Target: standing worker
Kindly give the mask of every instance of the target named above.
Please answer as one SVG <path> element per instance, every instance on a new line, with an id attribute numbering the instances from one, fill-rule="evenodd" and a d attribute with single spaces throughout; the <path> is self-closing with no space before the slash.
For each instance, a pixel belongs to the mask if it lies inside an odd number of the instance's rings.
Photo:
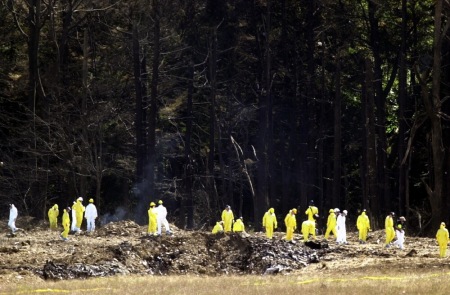
<path id="1" fill-rule="evenodd" d="M 401 224 L 398 224 L 395 230 L 396 237 L 396 241 L 392 244 L 395 245 L 402 250 L 404 250 L 405 232 L 403 229 Z"/>
<path id="2" fill-rule="evenodd" d="M 275 229 L 277 228 L 277 221 L 276 216 L 274 212 L 274 208 L 271 208 L 264 214 L 262 224 L 263 222 L 263 227 L 265 227 L 266 231 L 266 237 L 270 239 L 272 239 L 274 230 Z"/>
<path id="3" fill-rule="evenodd" d="M 157 220 L 157 235 L 160 236 L 161 234 L 162 226 L 164 226 L 166 231 L 166 234 L 170 235 L 171 233 L 169 226 L 169 224 L 166 217 L 167 217 L 167 211 L 166 207 L 163 206 L 163 201 L 161 200 L 158 201 L 159 206 L 156 208 Z"/>
<path id="4" fill-rule="evenodd" d="M 293 208 L 295 209 L 290 210 L 288 214 L 286 216 L 284 222 L 285 220 L 286 230 L 286 238 L 285 236 L 286 241 L 290 242 L 294 242 L 293 239 L 293 234 L 297 227 L 296 219 L 297 209 Z"/>
<path id="5" fill-rule="evenodd" d="M 385 221 L 385 230 L 386 236 L 385 247 L 388 248 L 390 247 L 390 243 L 392 242 L 395 237 L 394 223 L 393 218 L 395 217 L 395 213 L 394 212 L 390 212 L 386 218 Z"/>
<path id="6" fill-rule="evenodd" d="M 149 222 L 148 227 L 148 235 L 156 235 L 157 233 L 157 218 L 156 207 L 155 209 L 156 204 L 153 202 L 150 203 L 150 208 L 148 211 Z"/>
<path id="7" fill-rule="evenodd" d="M 229 205 L 227 205 L 223 211 L 221 216 L 224 226 L 224 233 L 231 232 L 232 228 L 232 225 L 234 221 L 234 215 Z"/>
<path id="8" fill-rule="evenodd" d="M 370 221 L 367 215 L 366 214 L 366 209 L 363 209 L 362 213 L 358 216 L 357 221 L 357 228 L 359 232 L 359 243 L 361 244 L 365 244 L 367 240 L 367 235 L 370 230 Z"/>
<path id="9" fill-rule="evenodd" d="M 10 208 L 8 225 L 10 228 L 13 234 L 18 230 L 15 224 L 16 221 L 18 216 L 18 211 L 14 204 L 10 204 Z"/>
<path id="10" fill-rule="evenodd" d="M 83 219 L 84 211 L 85 213 L 85 208 L 82 203 L 83 199 L 82 197 L 79 197 L 75 205 L 76 209 L 76 226 L 77 232 L 81 232 L 81 227 Z"/>
<path id="11" fill-rule="evenodd" d="M 66 241 L 68 240 L 68 236 L 70 229 L 71 224 L 70 221 L 69 213 L 67 213 L 71 211 L 71 209 L 72 208 L 68 207 L 67 208 L 63 210 L 62 223 L 62 225 L 64 229 L 60 236 L 64 241 Z"/>
<path id="12" fill-rule="evenodd" d="M 348 244 L 346 238 L 346 222 L 347 210 L 343 210 L 341 213 L 339 209 L 336 209 L 338 213 L 337 222 L 337 238 L 336 243 L 339 244 Z"/>
<path id="13" fill-rule="evenodd" d="M 89 203 L 86 207 L 85 212 L 85 217 L 87 224 L 87 232 L 93 232 L 95 229 L 95 220 L 98 216 L 97 210 L 95 204 L 94 206 L 94 201 L 91 197 L 91 199 L 89 199 Z"/>
<path id="14" fill-rule="evenodd" d="M 71 211 L 71 215 L 72 221 L 70 230 L 73 232 L 77 232 L 78 231 L 77 228 L 76 223 L 77 225 L 76 212 L 76 201 L 73 201 L 73 203 L 72 207 L 70 211 Z"/>
<path id="15" fill-rule="evenodd" d="M 445 258 L 446 256 L 447 246 L 449 239 L 449 233 L 444 222 L 442 222 L 440 226 L 440 229 L 437 231 L 436 238 L 438 242 L 439 246 L 440 254 L 440 258 Z"/>
<path id="16" fill-rule="evenodd" d="M 311 200 L 308 208 L 305 212 L 305 213 L 310 221 L 315 221 L 319 217 L 318 214 L 319 212 L 317 207 L 315 206 L 314 205 L 314 200 Z"/>
<path id="17" fill-rule="evenodd" d="M 327 227 L 324 238 L 326 239 L 324 240 L 328 240 L 330 233 L 334 233 L 333 234 L 335 238 L 337 237 L 337 233 L 336 229 L 337 223 L 336 215 L 333 208 L 329 210 L 329 215 L 327 221 Z"/>
<path id="18" fill-rule="evenodd" d="M 307 216 L 307 221 L 302 223 L 302 232 L 304 239 L 305 242 L 309 239 L 309 235 L 313 235 L 312 236 L 315 241 L 316 237 L 316 220 L 319 216 L 318 213 L 319 213 L 318 209 L 315 205 L 314 207 L 314 202 L 315 201 L 311 200 L 308 209 L 304 212 Z"/>
<path id="19" fill-rule="evenodd" d="M 57 204 L 54 204 L 48 211 L 48 216 L 50 225 L 50 229 L 52 230 L 56 230 L 57 228 L 57 219 L 59 215 L 59 209 Z"/>

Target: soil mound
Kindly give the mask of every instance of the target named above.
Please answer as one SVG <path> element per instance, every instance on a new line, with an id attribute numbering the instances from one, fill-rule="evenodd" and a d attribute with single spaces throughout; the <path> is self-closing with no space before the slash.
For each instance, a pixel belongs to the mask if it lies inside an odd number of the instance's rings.
<path id="1" fill-rule="evenodd" d="M 370 267 L 408 268 L 437 267 L 441 266 L 445 267 L 444 260 L 438 258 L 438 248 L 434 239 L 406 237 L 405 251 L 394 247 L 385 248 L 383 244 L 384 231 L 371 232 L 367 244 L 359 244 L 356 233 L 348 233 L 348 245 L 336 245 L 333 241 L 325 242 L 320 235 L 316 241 L 303 243 L 300 234 L 296 233 L 294 244 L 283 240 L 284 233 L 276 232 L 273 240 L 268 240 L 262 232 L 241 235 L 237 234 L 213 234 L 203 231 L 184 231 L 173 226 L 173 235 L 147 236 L 147 226 L 141 226 L 130 220 L 112 222 L 99 228 L 92 234 L 83 233 L 69 236 L 69 241 L 62 241 L 59 236 L 61 230 L 51 231 L 45 223 L 21 218 L 17 224 L 22 230 L 13 235 L 8 232 L 5 220 L 0 227 L 4 234 L 0 238 L 0 277 L 8 280 L 19 280 L 37 278 L 54 280 L 134 274 L 170 275 L 189 274 L 205 275 L 250 274 L 262 275 L 297 272 L 313 272 L 359 270 Z"/>

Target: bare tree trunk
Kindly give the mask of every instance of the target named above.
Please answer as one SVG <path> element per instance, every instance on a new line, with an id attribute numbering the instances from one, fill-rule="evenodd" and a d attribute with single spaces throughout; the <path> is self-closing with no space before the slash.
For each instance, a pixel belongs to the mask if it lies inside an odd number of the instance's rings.
<path id="1" fill-rule="evenodd" d="M 29 109 L 35 112 L 36 108 L 39 104 L 38 97 L 39 99 L 39 86 L 38 88 L 39 80 L 39 61 L 38 57 L 40 42 L 41 16 L 41 0 L 31 0 L 29 4 L 28 24 L 30 32 L 28 38 L 28 54 L 29 62 L 28 60 L 29 79 L 28 84 L 29 82 L 29 100 L 28 105 Z"/>
<path id="2" fill-rule="evenodd" d="M 402 161 L 405 155 L 406 147 L 406 138 L 407 126 L 405 114 L 407 91 L 407 76 L 406 53 L 407 25 L 407 11 L 406 0 L 402 0 L 402 12 L 401 41 L 399 65 L 399 83 L 398 106 L 398 124 L 399 128 L 398 135 L 398 161 L 399 165 L 398 176 L 398 195 L 399 201 L 398 208 L 400 216 L 405 214 L 407 176 L 408 165 Z"/>
<path id="3" fill-rule="evenodd" d="M 144 172 L 145 178 L 148 184 L 148 195 L 144 196 L 144 203 L 148 205 L 149 199 L 149 195 L 155 195 L 155 190 L 154 186 L 155 180 L 156 152 L 156 132 L 158 112 L 158 91 L 159 77 L 160 55 L 160 36 L 161 30 L 160 25 L 161 13 L 159 4 L 159 0 L 152 0 L 152 15 L 154 23 L 153 24 L 153 44 L 152 51 L 153 55 L 152 60 L 152 74 L 150 88 L 150 103 L 148 121 L 148 149 L 147 154 L 148 161 Z"/>
<path id="4" fill-rule="evenodd" d="M 372 82 L 374 85 L 374 92 L 376 111 L 376 123 L 375 131 L 377 134 L 376 149 L 377 147 L 376 157 L 377 165 L 376 169 L 377 177 L 377 196 L 384 210 L 382 211 L 391 211 L 391 201 L 389 195 L 389 171 L 387 165 L 387 161 L 386 116 L 386 98 L 383 93 L 382 80 L 382 66 L 380 42 L 380 37 L 378 19 L 376 15 L 380 6 L 374 1 L 368 1 L 370 28 L 370 42 L 374 59 L 373 69 L 374 73 L 374 79 Z"/>
<path id="5" fill-rule="evenodd" d="M 135 110 L 136 108 L 135 115 L 136 141 L 136 180 L 138 183 L 142 181 L 144 176 L 144 168 L 146 156 L 145 135 L 145 123 L 143 120 L 143 115 L 144 111 L 142 91 L 141 62 L 140 52 L 139 37 L 139 33 L 137 24 L 134 20 L 133 24 L 132 45 L 133 59 L 133 67 L 136 97 Z"/>
<path id="6" fill-rule="evenodd" d="M 364 98 L 365 119 L 364 126 L 365 126 L 367 147 L 366 152 L 367 165 L 366 170 L 367 175 L 365 177 L 367 183 L 366 187 L 367 191 L 367 197 L 368 205 L 371 215 L 376 216 L 380 215 L 379 202 L 376 191 L 377 187 L 376 167 L 376 162 L 375 117 L 374 113 L 375 109 L 374 102 L 372 62 L 369 58 L 365 58 L 365 65 L 366 77 L 365 82 L 366 94 Z"/>
<path id="7" fill-rule="evenodd" d="M 442 14 L 443 0 L 437 0 L 435 6 L 434 29 L 433 52 L 432 81 L 432 89 L 430 90 L 427 84 L 430 68 L 426 72 L 416 75 L 421 85 L 423 102 L 431 125 L 432 172 L 432 178 L 427 182 L 423 179 L 430 202 L 432 213 L 429 232 L 433 232 L 437 228 L 444 219 L 447 211 L 445 207 L 446 203 L 443 193 L 443 169 L 445 153 L 443 145 L 442 128 L 440 115 L 441 109 L 441 95 L 440 91 L 441 87 L 441 62 L 442 38 L 445 36 L 449 26 L 448 21 L 443 29 L 442 26 Z"/>
<path id="8" fill-rule="evenodd" d="M 264 88 L 265 93 L 260 93 L 259 98 L 259 158 L 260 160 L 258 164 L 258 187 L 254 203 L 254 220 L 260 220 L 269 203 L 269 196 L 270 178 L 269 171 L 270 163 L 269 152 L 271 141 L 271 123 L 270 121 L 271 115 L 268 114 L 272 111 L 271 104 L 271 65 L 270 42 L 270 30 L 271 0 L 267 1 L 265 36 L 265 52 L 264 56 L 265 60 L 265 66 L 261 80 L 265 81 Z M 260 224 L 257 222 L 257 230 L 260 230 Z"/>
<path id="9" fill-rule="evenodd" d="M 82 77 L 83 90 L 81 94 L 81 123 L 82 135 L 83 139 L 81 149 L 81 153 L 84 159 L 88 159 L 89 153 L 89 144 L 90 140 L 87 128 L 88 122 L 88 114 L 87 101 L 89 93 L 88 86 L 88 64 L 89 50 L 88 39 L 89 37 L 88 28 L 84 28 L 83 49 Z M 86 197 L 87 187 L 87 180 L 88 170 L 86 164 L 82 164 L 80 170 L 80 186 L 79 190 L 80 194 L 80 197 Z"/>
<path id="10" fill-rule="evenodd" d="M 215 183 L 214 172 L 215 144 L 216 122 L 216 97 L 217 87 L 216 82 L 217 68 L 217 28 L 211 28 L 209 39 L 209 46 L 208 50 L 209 58 L 208 60 L 210 85 L 210 105 L 209 112 L 210 118 L 209 124 L 210 128 L 209 132 L 209 149 L 207 169 L 208 177 L 208 192 L 212 195 L 214 202 L 214 207 L 218 207 L 219 203 Z"/>
<path id="11" fill-rule="evenodd" d="M 192 60 L 189 67 L 188 78 L 188 90 L 186 111 L 187 115 L 185 143 L 185 182 L 186 196 L 185 209 L 187 213 L 187 217 L 186 226 L 187 229 L 194 229 L 194 203 L 192 190 L 193 178 L 193 163 L 191 147 L 191 140 L 193 129 L 193 95 L 194 87 L 193 83 L 194 75 L 194 66 Z"/>
<path id="12" fill-rule="evenodd" d="M 341 90 L 341 63 L 340 58 L 338 53 L 336 62 L 335 83 L 335 88 L 334 111 L 334 126 L 333 161 L 333 183 L 332 206 L 338 206 L 341 199 L 341 181 L 342 173 L 341 164 L 342 142 L 341 121 L 342 113 Z"/>

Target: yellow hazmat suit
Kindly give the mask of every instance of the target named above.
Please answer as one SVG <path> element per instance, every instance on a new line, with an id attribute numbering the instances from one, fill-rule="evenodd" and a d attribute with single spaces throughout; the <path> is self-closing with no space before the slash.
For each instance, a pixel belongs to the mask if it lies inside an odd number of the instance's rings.
<path id="1" fill-rule="evenodd" d="M 76 227 L 79 229 L 81 229 L 81 225 L 83 220 L 83 215 L 85 211 L 85 207 L 82 204 L 82 199 L 79 198 L 74 206 L 75 206 L 76 214 Z"/>
<path id="2" fill-rule="evenodd" d="M 334 209 L 330 209 L 329 212 L 330 213 L 327 220 L 327 227 L 324 238 L 327 239 L 329 238 L 330 233 L 334 233 L 333 234 L 336 239 L 337 235 L 336 224 L 337 224 L 336 213 L 335 215 Z"/>
<path id="3" fill-rule="evenodd" d="M 308 217 L 309 222 L 310 221 L 314 221 L 315 223 L 315 215 L 319 213 L 318 208 L 314 206 L 309 206 L 307 210 L 306 209 L 305 213 Z"/>
<path id="4" fill-rule="evenodd" d="M 302 225 L 302 232 L 304 240 L 305 241 L 309 240 L 309 235 L 312 235 L 313 239 L 316 239 L 315 219 L 318 214 L 318 208 L 313 205 L 313 201 L 311 201 L 309 206 L 305 213 L 308 217 L 307 221 L 303 222 Z"/>
<path id="5" fill-rule="evenodd" d="M 149 224 L 148 225 L 148 234 L 153 234 L 153 235 L 157 233 L 157 213 L 155 208 L 156 204 L 153 202 L 150 203 L 150 208 L 148 211 Z"/>
<path id="6" fill-rule="evenodd" d="M 286 232 L 286 241 L 293 241 L 293 234 L 297 227 L 296 219 L 297 209 L 293 208 L 295 209 L 290 210 L 290 211 L 285 218 Z"/>
<path id="7" fill-rule="evenodd" d="M 59 215 L 59 211 L 58 206 L 56 203 L 52 208 L 49 209 L 48 214 L 49 221 L 50 225 L 50 229 L 57 229 L 57 219 Z"/>
<path id="8" fill-rule="evenodd" d="M 242 218 L 238 218 L 240 219 L 237 219 L 233 225 L 233 232 L 239 233 L 244 232 L 245 232 L 245 226 L 243 222 Z"/>
<path id="9" fill-rule="evenodd" d="M 274 212 L 274 208 L 271 208 L 264 214 L 262 224 L 263 222 L 263 227 L 265 227 L 266 231 L 266 237 L 270 239 L 272 239 L 274 230 L 275 229 L 277 228 L 277 221 L 276 216 Z"/>
<path id="10" fill-rule="evenodd" d="M 367 215 L 365 210 L 363 210 L 363 212 L 358 216 L 357 221 L 357 228 L 359 232 L 359 238 L 360 242 L 366 242 L 367 238 L 368 231 L 370 230 L 370 221 Z"/>
<path id="11" fill-rule="evenodd" d="M 230 206 L 225 206 L 227 207 L 223 210 L 222 215 L 221 217 L 224 225 L 224 232 L 231 232 L 232 228 L 232 225 L 234 221 L 234 215 L 231 209 L 230 210 Z"/>
<path id="12" fill-rule="evenodd" d="M 447 246 L 449 239 L 449 233 L 444 222 L 442 222 L 440 226 L 440 228 L 437 232 L 436 237 L 437 240 L 439 245 L 440 255 L 441 258 L 445 258 L 446 254 Z"/>
<path id="13" fill-rule="evenodd" d="M 394 223 L 393 218 L 393 214 L 391 213 L 386 217 L 385 222 L 386 241 L 385 242 L 386 247 L 389 247 L 389 244 L 392 242 L 395 237 Z"/>
<path id="14" fill-rule="evenodd" d="M 214 234 L 221 233 L 223 232 L 223 228 L 222 223 L 224 222 L 216 222 L 216 224 L 213 228 L 212 233 Z"/>
<path id="15" fill-rule="evenodd" d="M 310 220 L 307 220 L 302 223 L 302 227 L 301 229 L 303 237 L 303 241 L 305 242 L 309 240 L 309 235 L 312 235 L 314 240 L 315 238 L 316 240 L 315 229 L 315 222 Z"/>
<path id="16" fill-rule="evenodd" d="M 67 209 L 65 209 L 63 210 L 62 223 L 64 230 L 61 234 L 61 236 L 63 239 L 67 239 L 70 229 L 70 218 Z"/>

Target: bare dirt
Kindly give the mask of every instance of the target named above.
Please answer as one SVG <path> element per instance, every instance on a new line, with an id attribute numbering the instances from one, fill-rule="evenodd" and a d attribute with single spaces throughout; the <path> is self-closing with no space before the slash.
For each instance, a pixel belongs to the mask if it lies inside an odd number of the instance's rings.
<path id="1" fill-rule="evenodd" d="M 438 258 L 438 247 L 435 239 L 406 236 L 405 251 L 392 247 L 387 249 L 383 246 L 384 231 L 370 232 L 367 244 L 358 244 L 357 232 L 349 232 L 347 237 L 349 245 L 337 245 L 331 241 L 327 244 L 321 240 L 324 236 L 318 236 L 318 243 L 312 243 L 309 248 L 300 240 L 302 236 L 296 232 L 296 243 L 289 243 L 283 240 L 284 233 L 276 232 L 274 240 L 267 240 L 262 232 L 257 232 L 244 236 L 236 234 L 222 234 L 216 235 L 203 231 L 186 231 L 178 229 L 172 225 L 173 235 L 156 237 L 146 235 L 146 226 L 140 226 L 132 221 L 113 222 L 99 228 L 92 234 L 83 233 L 69 236 L 69 241 L 64 241 L 59 238 L 60 231 L 51 231 L 46 223 L 35 221 L 31 218 L 19 218 L 17 225 L 24 229 L 13 235 L 9 234 L 5 219 L 0 226 L 1 235 L 0 240 L 0 281 L 24 283 L 35 280 L 58 280 L 133 274 L 168 275 L 192 274 L 213 276 L 231 274 L 272 274 L 300 273 L 317 274 L 335 272 L 351 273 L 374 269 L 399 272 L 415 269 L 450 269 L 450 260 Z"/>

